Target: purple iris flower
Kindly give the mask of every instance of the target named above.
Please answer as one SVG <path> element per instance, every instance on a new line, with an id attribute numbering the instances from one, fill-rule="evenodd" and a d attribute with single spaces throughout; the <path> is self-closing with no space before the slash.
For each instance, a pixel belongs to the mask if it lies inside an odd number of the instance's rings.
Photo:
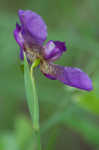
<path id="1" fill-rule="evenodd" d="M 40 60 L 40 69 L 43 74 L 48 78 L 54 80 L 58 80 L 67 85 L 84 90 L 85 90 L 89 91 L 93 89 L 91 80 L 86 73 L 85 73 L 81 70 L 77 68 L 67 67 L 60 66 L 52 63 L 54 61 L 60 58 L 60 57 L 66 50 L 65 42 L 55 41 L 49 40 L 44 46 L 44 42 L 47 38 L 47 27 L 41 16 L 40 16 L 34 12 L 33 12 L 29 10 L 24 11 L 20 9 L 18 13 L 21 24 L 22 25 L 16 24 L 16 28 L 14 31 L 14 36 L 17 43 L 19 44 L 20 48 L 20 57 L 22 61 L 24 59 L 23 54 L 23 52 L 25 52 L 29 63 L 33 63 L 34 60 L 39 58 Z"/>

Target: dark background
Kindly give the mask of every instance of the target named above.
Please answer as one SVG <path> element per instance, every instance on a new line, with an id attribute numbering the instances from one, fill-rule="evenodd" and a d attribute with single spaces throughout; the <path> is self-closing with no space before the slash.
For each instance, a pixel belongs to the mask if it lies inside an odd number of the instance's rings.
<path id="1" fill-rule="evenodd" d="M 36 71 L 36 80 L 38 96 L 39 96 L 40 112 L 41 138 L 42 142 L 43 150 L 88 150 L 99 150 L 99 1 L 97 0 L 29 0 L 0 0 L 0 150 L 32 150 L 32 125 L 30 117 L 27 106 L 25 94 L 23 73 L 21 70 L 20 65 L 21 63 L 19 59 L 19 48 L 14 39 L 13 35 L 13 31 L 15 27 L 16 21 L 20 22 L 19 21 L 17 13 L 19 9 L 30 9 L 36 12 L 42 16 L 46 23 L 48 28 L 48 40 L 57 40 L 66 41 L 67 48 L 67 52 L 62 56 L 60 60 L 55 63 L 66 66 L 78 67 L 84 70 L 91 78 L 93 82 L 94 90 L 91 92 L 86 92 L 75 89 L 62 84 L 58 81 L 52 81 L 46 78 L 41 74 L 39 70 Z"/>

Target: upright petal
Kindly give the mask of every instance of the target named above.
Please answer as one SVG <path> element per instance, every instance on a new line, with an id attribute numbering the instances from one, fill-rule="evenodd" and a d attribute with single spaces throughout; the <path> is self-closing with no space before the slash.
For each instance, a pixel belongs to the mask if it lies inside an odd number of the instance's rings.
<path id="1" fill-rule="evenodd" d="M 24 42 L 24 41 L 21 31 L 22 31 L 22 27 L 18 24 L 16 24 L 16 29 L 14 31 L 14 37 L 16 41 L 22 49 Z"/>
<path id="2" fill-rule="evenodd" d="M 45 59 L 50 61 L 54 61 L 59 58 L 62 54 L 62 53 L 66 51 L 66 49 L 65 42 L 55 41 L 49 40 L 51 41 L 48 41 L 44 48 L 43 53 Z"/>
<path id="3" fill-rule="evenodd" d="M 47 36 L 47 29 L 46 25 L 41 16 L 40 16 L 34 12 L 33 12 L 29 10 L 23 11 L 24 10 L 19 10 L 19 16 L 23 29 L 23 34 L 24 38 L 28 40 L 27 37 L 31 37 L 29 38 L 33 40 L 30 40 L 34 42 L 42 45 L 45 40 L 46 40 Z"/>
<path id="4" fill-rule="evenodd" d="M 45 76 L 51 79 L 51 78 L 54 79 L 61 81 L 63 83 L 72 87 L 78 88 L 84 90 L 90 91 L 94 88 L 92 86 L 92 82 L 91 80 L 86 73 L 85 73 L 79 69 L 77 68 L 68 67 L 64 67 L 57 65 L 53 64 L 43 63 L 41 66 L 41 70 Z"/>

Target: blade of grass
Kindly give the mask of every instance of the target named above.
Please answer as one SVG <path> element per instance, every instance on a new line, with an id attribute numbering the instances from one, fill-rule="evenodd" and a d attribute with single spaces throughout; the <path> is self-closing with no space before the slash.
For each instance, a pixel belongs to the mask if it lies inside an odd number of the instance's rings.
<path id="1" fill-rule="evenodd" d="M 38 97 L 36 91 L 35 81 L 33 73 L 34 68 L 39 64 L 39 60 L 36 60 L 32 65 L 30 70 L 29 68 L 26 56 L 25 55 L 24 53 L 24 76 L 25 86 L 27 101 L 28 106 L 30 114 L 32 119 L 33 127 L 33 141 L 34 139 L 33 144 L 34 142 L 33 146 L 33 150 L 41 150 L 40 136 L 39 123 L 39 110 Z"/>

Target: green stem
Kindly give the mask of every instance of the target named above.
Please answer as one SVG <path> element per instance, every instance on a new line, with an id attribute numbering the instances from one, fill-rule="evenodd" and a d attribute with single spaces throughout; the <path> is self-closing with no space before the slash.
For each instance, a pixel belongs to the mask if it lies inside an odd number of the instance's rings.
<path id="1" fill-rule="evenodd" d="M 33 87 L 33 93 L 34 97 L 33 104 L 33 109 L 32 107 L 33 111 L 32 119 L 33 123 L 33 129 L 36 131 L 40 130 L 39 129 L 39 110 L 38 97 L 36 92 L 36 88 L 35 83 L 34 75 L 33 71 L 34 67 L 33 66 L 35 65 L 32 65 L 30 73 L 31 77 L 31 79 Z"/>
<path id="2" fill-rule="evenodd" d="M 41 150 L 40 136 L 39 125 L 39 110 L 38 97 L 36 91 L 35 80 L 34 75 L 34 71 L 33 73 L 35 66 L 36 68 L 36 61 L 32 64 L 30 72 L 32 84 L 33 86 L 33 93 L 34 97 L 33 106 L 33 113 L 32 118 L 33 124 L 33 128 L 35 132 L 34 136 L 35 135 L 34 137 L 36 141 L 37 139 L 37 144 L 39 144 L 35 147 L 38 147 L 38 150 Z"/>

